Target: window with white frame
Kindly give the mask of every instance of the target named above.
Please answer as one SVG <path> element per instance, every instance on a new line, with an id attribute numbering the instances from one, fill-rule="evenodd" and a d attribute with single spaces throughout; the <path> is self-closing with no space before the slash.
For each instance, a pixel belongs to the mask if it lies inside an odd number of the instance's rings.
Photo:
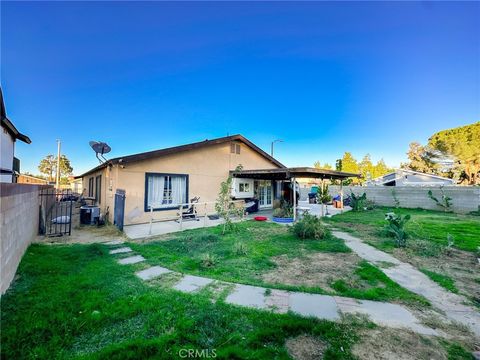
<path id="1" fill-rule="evenodd" d="M 235 143 L 231 143 L 231 149 L 230 149 L 232 154 L 240 154 L 240 144 Z"/>
<path id="2" fill-rule="evenodd" d="M 181 204 L 187 203 L 188 193 L 188 175 L 178 174 L 147 173 L 146 178 L 145 207 L 145 211 L 150 211 L 151 207 L 154 210 L 170 209 L 178 207 Z"/>
<path id="3" fill-rule="evenodd" d="M 245 192 L 246 193 L 250 192 L 250 183 L 239 183 L 239 192 L 241 193 Z"/>

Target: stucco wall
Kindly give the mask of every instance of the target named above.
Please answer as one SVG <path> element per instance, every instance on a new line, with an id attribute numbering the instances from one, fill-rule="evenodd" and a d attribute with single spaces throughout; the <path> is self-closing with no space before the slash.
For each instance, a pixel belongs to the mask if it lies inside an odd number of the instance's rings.
<path id="1" fill-rule="evenodd" d="M 144 211 L 145 181 L 145 172 L 184 174 L 188 174 L 188 199 L 199 196 L 201 202 L 212 202 L 216 200 L 220 187 L 221 182 L 227 178 L 230 170 L 234 170 L 239 164 L 243 165 L 243 169 L 259 169 L 276 168 L 278 167 L 252 149 L 241 143 L 241 149 L 240 154 L 230 154 L 230 143 L 224 143 L 198 149 L 180 152 L 179 153 L 134 163 L 126 163 L 124 169 L 116 164 L 110 172 L 112 181 L 112 191 L 107 190 L 107 202 L 111 194 L 111 201 L 110 214 L 113 215 L 113 196 L 117 188 L 126 190 L 125 217 L 125 224 L 148 222 L 150 218 L 150 213 Z M 166 210 L 162 211 L 153 211 L 154 219 L 159 220 L 174 216 L 177 210 Z M 138 213 L 137 217 L 128 216 L 134 213 Z"/>
<path id="2" fill-rule="evenodd" d="M 0 131 L 0 168 L 6 170 L 12 170 L 13 164 L 14 151 L 14 147 L 15 143 L 10 134 L 2 127 Z M 0 174 L 0 182 L 11 183 L 12 181 L 12 174 Z"/>
<path id="3" fill-rule="evenodd" d="M 443 210 L 433 200 L 428 197 L 428 191 L 432 190 L 433 194 L 437 199 L 441 200 L 441 192 L 439 186 L 430 187 L 426 186 L 420 187 L 395 187 L 373 186 L 360 187 L 356 186 L 344 186 L 343 191 L 345 196 L 353 192 L 356 194 L 366 193 L 368 199 L 373 200 L 377 205 L 388 206 L 395 206 L 395 200 L 392 191 L 395 191 L 395 196 L 399 201 L 401 207 L 410 208 L 420 208 L 434 210 Z M 446 186 L 443 188 L 446 195 L 452 198 L 452 211 L 459 213 L 466 213 L 477 210 L 480 203 L 480 187 L 460 186 Z M 339 194 L 339 186 L 330 186 L 329 189 L 332 196 Z"/>
<path id="4" fill-rule="evenodd" d="M 2 295 L 7 290 L 14 276 L 21 259 L 26 249 L 38 233 L 39 211 L 39 190 L 46 187 L 42 185 L 12 184 L 4 183 L 0 185 L 0 211 L 1 215 L 0 230 L 0 241 L 1 245 L 0 264 L 0 286 Z"/>

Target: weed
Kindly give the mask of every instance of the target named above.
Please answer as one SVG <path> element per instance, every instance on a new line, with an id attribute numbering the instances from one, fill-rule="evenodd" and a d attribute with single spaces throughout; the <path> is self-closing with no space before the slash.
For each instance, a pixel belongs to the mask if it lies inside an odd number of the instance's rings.
<path id="1" fill-rule="evenodd" d="M 396 247 L 405 247 L 406 245 L 407 234 L 405 230 L 405 224 L 411 219 L 409 214 L 403 216 L 395 214 L 394 212 L 390 212 L 385 214 L 385 219 L 387 222 L 385 229 L 389 235 L 393 235 L 395 242 Z"/>
<path id="2" fill-rule="evenodd" d="M 233 248 L 233 252 L 234 254 L 239 256 L 243 256 L 248 254 L 248 249 L 244 242 L 235 242 Z"/>
<path id="3" fill-rule="evenodd" d="M 218 260 L 216 256 L 214 254 L 210 253 L 205 253 L 207 254 L 202 255 L 201 259 L 201 263 L 203 267 L 208 268 L 214 267 L 217 264 Z"/>

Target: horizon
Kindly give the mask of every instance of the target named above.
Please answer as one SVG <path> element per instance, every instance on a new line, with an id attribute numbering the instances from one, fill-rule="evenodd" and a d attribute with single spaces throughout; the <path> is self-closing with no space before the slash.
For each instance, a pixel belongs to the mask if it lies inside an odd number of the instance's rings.
<path id="1" fill-rule="evenodd" d="M 480 56 L 479 25 L 476 19 L 480 7 L 478 3 L 101 3 L 27 3 L 1 2 L 2 50 L 2 86 L 7 115 L 17 128 L 32 139 L 32 145 L 16 142 L 16 155 L 21 161 L 21 171 L 38 174 L 37 164 L 48 154 L 56 155 L 56 139 L 62 140 L 62 153 L 70 159 L 76 176 L 96 166 L 98 162 L 88 144 L 90 140 L 106 141 L 112 148 L 111 158 L 240 133 L 269 154 L 271 141 L 281 138 L 284 142 L 275 144 L 275 157 L 287 166 L 312 166 L 315 161 L 332 165 L 348 150 L 359 161 L 368 153 L 374 163 L 383 158 L 389 167 L 397 167 L 406 160 L 409 143 L 415 141 L 425 144 L 435 132 L 480 121 Z"/>

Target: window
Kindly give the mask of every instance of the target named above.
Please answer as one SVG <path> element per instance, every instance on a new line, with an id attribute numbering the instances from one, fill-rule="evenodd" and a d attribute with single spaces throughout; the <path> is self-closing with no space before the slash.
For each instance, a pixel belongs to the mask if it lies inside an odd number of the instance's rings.
<path id="1" fill-rule="evenodd" d="M 155 210 L 162 210 L 176 208 L 181 204 L 187 203 L 188 195 L 188 175 L 180 174 L 172 174 L 146 173 L 145 196 L 145 211 L 150 211 L 151 206 Z"/>
<path id="2" fill-rule="evenodd" d="M 95 179 L 95 200 L 99 205 L 101 202 L 101 181 L 102 176 L 101 175 L 97 175 Z M 93 181 L 93 178 L 92 179 Z"/>
<path id="3" fill-rule="evenodd" d="M 235 143 L 231 143 L 231 148 L 230 150 L 233 155 L 233 153 L 240 154 L 240 144 Z"/>
<path id="4" fill-rule="evenodd" d="M 90 178 L 89 179 L 88 196 L 91 197 L 93 197 L 94 193 L 94 178 L 92 177 Z"/>
<path id="5" fill-rule="evenodd" d="M 239 192 L 248 192 L 246 193 L 250 192 L 250 184 L 248 183 L 239 183 Z"/>

